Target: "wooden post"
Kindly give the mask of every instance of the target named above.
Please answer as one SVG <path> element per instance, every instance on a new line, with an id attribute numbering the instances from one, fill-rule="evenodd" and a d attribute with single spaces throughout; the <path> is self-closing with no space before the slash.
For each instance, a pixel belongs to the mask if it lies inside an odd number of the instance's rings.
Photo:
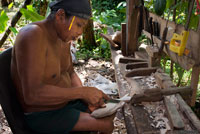
<path id="1" fill-rule="evenodd" d="M 126 48 L 126 23 L 122 23 L 121 26 L 121 30 L 122 34 L 121 39 L 121 47 L 122 55 L 125 56 L 127 55 Z"/>
<path id="2" fill-rule="evenodd" d="M 194 66 L 192 69 L 192 75 L 191 82 L 192 94 L 190 106 L 194 106 L 195 105 L 196 97 L 198 86 L 200 71 L 200 67 L 198 66 Z"/>
<path id="3" fill-rule="evenodd" d="M 126 14 L 127 18 L 126 35 L 126 49 L 127 55 L 134 55 L 134 52 L 137 51 L 138 47 L 138 41 L 139 31 L 140 15 L 140 10 L 139 6 L 140 2 L 139 0 L 127 0 L 127 10 Z"/>

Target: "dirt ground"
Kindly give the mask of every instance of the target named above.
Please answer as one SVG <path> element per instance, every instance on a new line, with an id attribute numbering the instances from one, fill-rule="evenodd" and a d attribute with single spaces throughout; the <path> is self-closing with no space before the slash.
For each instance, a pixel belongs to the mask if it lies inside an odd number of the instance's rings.
<path id="1" fill-rule="evenodd" d="M 75 69 L 78 74 L 80 77 L 84 85 L 90 85 L 91 77 L 93 75 L 99 74 L 113 82 L 115 82 L 114 72 L 114 68 L 111 62 L 106 62 L 102 60 L 94 60 L 90 59 L 90 60 L 86 62 L 84 61 L 79 61 L 79 64 L 77 65 L 75 65 Z M 125 134 L 127 133 L 126 130 L 123 117 L 122 116 L 120 110 L 117 113 L 116 117 L 114 120 L 114 124 L 115 128 L 113 132 L 113 134 Z M 1 107 L 0 108 L 0 134 L 12 134 L 11 130 L 7 122 L 4 114 Z"/>

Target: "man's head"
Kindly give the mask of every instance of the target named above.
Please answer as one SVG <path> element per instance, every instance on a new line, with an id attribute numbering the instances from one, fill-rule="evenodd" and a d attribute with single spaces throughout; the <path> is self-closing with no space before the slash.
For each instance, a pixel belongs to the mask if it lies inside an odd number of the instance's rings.
<path id="1" fill-rule="evenodd" d="M 58 35 L 61 39 L 65 41 L 68 40 L 73 40 L 82 34 L 82 30 L 85 25 L 87 22 L 87 21 L 91 16 L 91 10 L 89 0 L 58 0 L 51 3 L 50 4 L 51 11 L 50 18 L 52 15 L 54 19 L 56 24 L 56 28 Z"/>

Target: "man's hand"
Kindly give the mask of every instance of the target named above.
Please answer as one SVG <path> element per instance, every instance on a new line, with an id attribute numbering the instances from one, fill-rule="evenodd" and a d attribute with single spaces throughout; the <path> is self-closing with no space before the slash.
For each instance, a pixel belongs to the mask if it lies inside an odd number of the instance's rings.
<path id="1" fill-rule="evenodd" d="M 85 96 L 84 100 L 88 103 L 90 111 L 94 111 L 96 109 L 101 107 L 105 107 L 105 103 L 104 102 L 105 100 L 109 100 L 109 97 L 101 91 L 96 88 L 92 87 L 91 87 L 86 90 L 88 91 L 85 91 Z"/>

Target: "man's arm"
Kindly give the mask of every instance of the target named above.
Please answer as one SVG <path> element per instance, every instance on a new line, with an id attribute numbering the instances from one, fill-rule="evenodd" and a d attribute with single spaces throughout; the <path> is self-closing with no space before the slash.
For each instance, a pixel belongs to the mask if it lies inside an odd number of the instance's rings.
<path id="1" fill-rule="evenodd" d="M 82 87 L 83 86 L 81 81 L 79 77 L 75 71 L 73 71 L 70 77 L 71 77 L 71 86 L 74 87 Z"/>

